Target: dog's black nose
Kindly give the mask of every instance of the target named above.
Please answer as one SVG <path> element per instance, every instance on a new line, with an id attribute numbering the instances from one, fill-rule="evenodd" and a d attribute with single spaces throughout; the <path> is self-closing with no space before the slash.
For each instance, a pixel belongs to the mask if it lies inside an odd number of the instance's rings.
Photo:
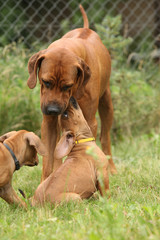
<path id="1" fill-rule="evenodd" d="M 52 103 L 54 104 L 42 105 L 41 109 L 42 109 L 43 114 L 47 115 L 51 115 L 56 116 L 62 113 L 63 112 L 63 108 L 60 106 L 58 105 L 60 104 Z"/>
<path id="2" fill-rule="evenodd" d="M 46 113 L 47 111 L 47 115 L 57 115 L 61 114 L 61 108 L 57 106 L 48 106 L 46 110 L 47 110 Z"/>

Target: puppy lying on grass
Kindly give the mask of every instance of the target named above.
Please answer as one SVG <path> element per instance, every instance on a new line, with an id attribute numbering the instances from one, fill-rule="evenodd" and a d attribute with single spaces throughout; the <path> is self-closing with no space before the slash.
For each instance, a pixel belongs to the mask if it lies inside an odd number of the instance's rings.
<path id="1" fill-rule="evenodd" d="M 12 177 L 15 170 L 17 170 L 24 165 L 27 166 L 33 166 L 38 165 L 38 161 L 37 152 L 41 155 L 46 155 L 46 151 L 39 137 L 34 134 L 33 132 L 29 132 L 24 130 L 19 130 L 21 131 L 14 131 L 4 134 L 6 135 L 0 136 L 0 197 L 10 204 L 16 204 L 26 208 L 26 203 L 21 200 L 17 195 L 12 187 L 11 182 L 12 184 Z"/>
<path id="2" fill-rule="evenodd" d="M 71 97 L 68 108 L 60 117 L 60 121 L 62 129 L 62 136 L 56 147 L 55 152 L 55 158 L 59 159 L 67 156 L 63 164 L 44 181 L 39 185 L 31 201 L 32 207 L 38 204 L 42 205 L 46 202 L 54 203 L 60 203 L 61 201 L 78 200 L 85 199 L 91 197 L 95 191 L 99 190 L 102 196 L 104 195 L 109 188 L 109 180 L 107 168 L 108 168 L 108 162 L 107 158 L 98 146 L 97 146 L 90 128 L 87 123 L 78 104 L 75 99 Z"/>

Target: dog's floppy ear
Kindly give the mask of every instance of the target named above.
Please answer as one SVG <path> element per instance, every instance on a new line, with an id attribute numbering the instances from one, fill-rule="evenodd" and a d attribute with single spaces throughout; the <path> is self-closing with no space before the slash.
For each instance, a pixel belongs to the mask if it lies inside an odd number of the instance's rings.
<path id="1" fill-rule="evenodd" d="M 78 87 L 76 95 L 77 99 L 79 99 L 83 96 L 84 88 L 88 81 L 91 75 L 91 72 L 89 67 L 85 62 L 83 59 L 78 58 L 77 73 L 77 77 Z"/>
<path id="2" fill-rule="evenodd" d="M 9 132 L 1 136 L 0 137 L 0 142 L 5 142 L 3 141 L 10 137 L 16 134 L 18 132 L 14 131 L 10 131 L 12 132 Z"/>
<path id="3" fill-rule="evenodd" d="M 45 57 L 44 54 L 46 51 L 47 50 L 42 50 L 40 51 L 35 54 L 31 56 L 28 62 L 28 67 L 29 77 L 27 83 L 28 87 L 32 89 L 33 88 L 36 86 L 37 80 L 37 70 L 40 65 L 41 62 L 44 58 Z"/>
<path id="4" fill-rule="evenodd" d="M 57 145 L 55 149 L 54 155 L 55 159 L 60 159 L 66 156 L 70 153 L 72 149 L 75 144 L 75 137 L 73 132 L 72 131 L 68 131 L 64 133 L 63 134 Z"/>
<path id="5" fill-rule="evenodd" d="M 30 146 L 33 146 L 40 155 L 45 156 L 47 155 L 47 153 L 46 149 L 44 145 L 38 136 L 32 132 L 27 132 L 26 134 L 25 132 L 24 139 L 27 140 Z"/>

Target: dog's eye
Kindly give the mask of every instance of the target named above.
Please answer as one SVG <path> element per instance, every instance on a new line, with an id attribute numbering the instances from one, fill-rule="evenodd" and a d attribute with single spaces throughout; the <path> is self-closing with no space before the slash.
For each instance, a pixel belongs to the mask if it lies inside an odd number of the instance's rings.
<path id="1" fill-rule="evenodd" d="M 65 118 L 68 118 L 68 112 L 66 111 L 61 115 Z"/>
<path id="2" fill-rule="evenodd" d="M 67 135 L 67 139 L 73 138 L 73 134 L 72 133 L 68 133 Z"/>
<path id="3" fill-rule="evenodd" d="M 62 91 L 66 91 L 70 89 L 73 85 L 73 84 L 69 85 L 66 85 L 62 87 Z"/>
<path id="4" fill-rule="evenodd" d="M 42 80 L 42 81 L 47 88 L 50 88 L 51 84 L 51 82 Z"/>

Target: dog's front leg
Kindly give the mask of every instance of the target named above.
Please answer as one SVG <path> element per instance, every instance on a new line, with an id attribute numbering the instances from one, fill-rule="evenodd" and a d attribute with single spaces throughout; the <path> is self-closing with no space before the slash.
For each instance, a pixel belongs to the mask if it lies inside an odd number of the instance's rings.
<path id="1" fill-rule="evenodd" d="M 47 156 L 43 157 L 43 164 L 42 177 L 42 181 L 46 179 L 53 171 L 54 168 L 54 170 L 56 169 L 61 165 L 62 161 L 60 160 L 54 160 L 54 152 L 56 144 L 59 139 L 59 132 L 58 121 L 58 117 L 56 116 L 43 115 L 43 120 L 41 128 L 41 135 L 42 141 L 46 147 L 48 154 L 47 152 Z"/>
<path id="2" fill-rule="evenodd" d="M 15 204 L 25 208 L 27 208 L 27 206 L 25 202 L 20 199 L 12 187 L 10 183 L 6 185 L 1 189 L 0 196 L 1 197 L 9 204 Z"/>

